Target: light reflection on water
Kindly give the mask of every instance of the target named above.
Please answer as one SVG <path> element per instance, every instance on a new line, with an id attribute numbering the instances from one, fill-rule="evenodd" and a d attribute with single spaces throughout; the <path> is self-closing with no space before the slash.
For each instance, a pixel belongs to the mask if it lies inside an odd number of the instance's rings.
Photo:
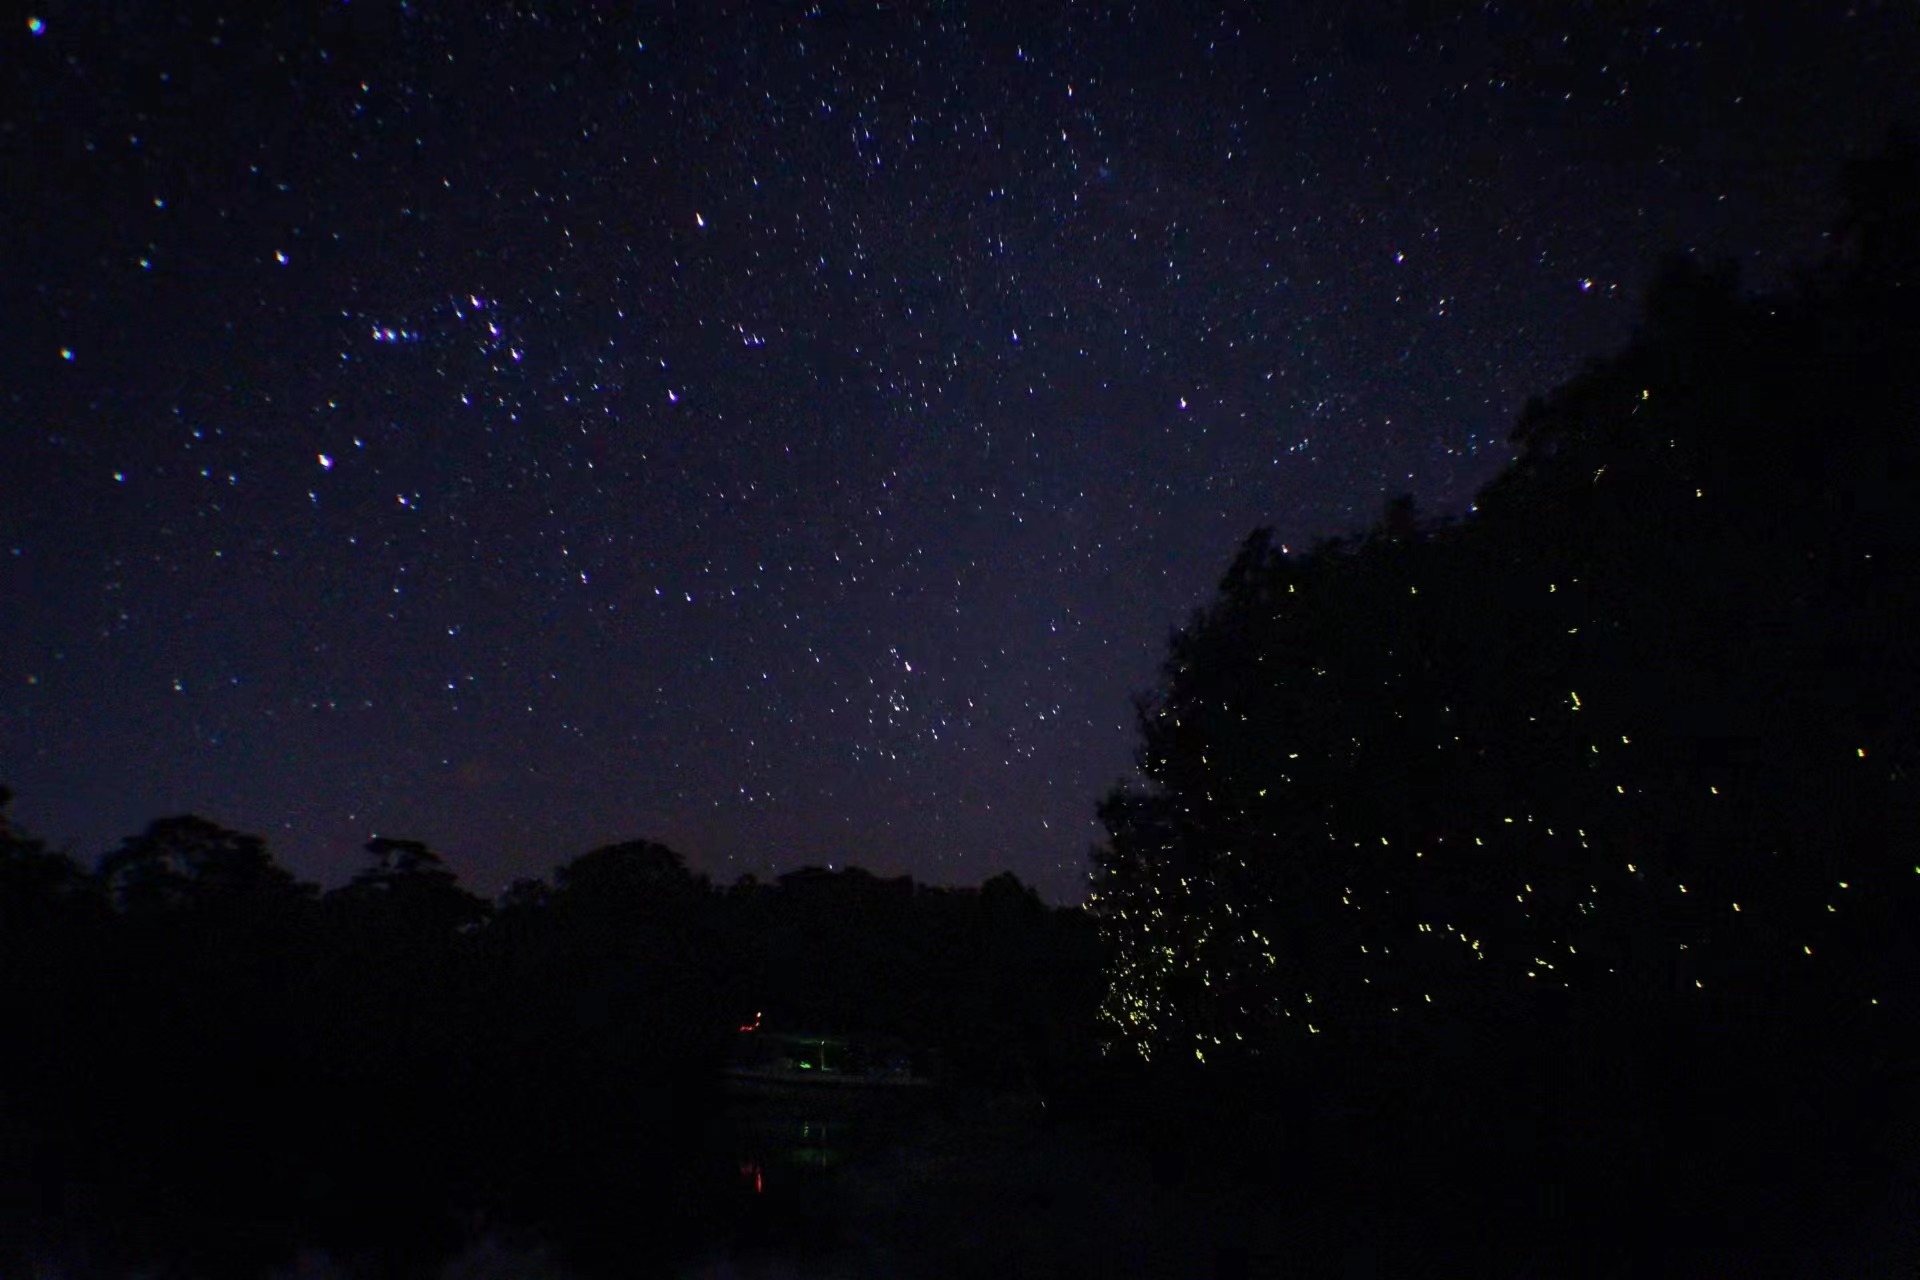
<path id="1" fill-rule="evenodd" d="M 742 1193 L 759 1196 L 820 1181 L 884 1140 L 898 1128 L 898 1108 L 876 1107 L 862 1099 L 821 1098 L 803 1095 L 736 1099 L 730 1106 L 729 1139 Z"/>

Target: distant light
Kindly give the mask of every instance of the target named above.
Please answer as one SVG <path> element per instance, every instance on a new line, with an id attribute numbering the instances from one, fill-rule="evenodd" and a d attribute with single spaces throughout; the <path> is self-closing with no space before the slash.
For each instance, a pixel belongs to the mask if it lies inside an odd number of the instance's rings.
<path id="1" fill-rule="evenodd" d="M 62 347 L 59 353 L 62 360 L 70 362 L 74 359 L 74 353 L 70 348 Z"/>
<path id="2" fill-rule="evenodd" d="M 44 21 L 35 15 L 27 19 L 27 29 L 32 36 L 38 37 L 44 34 L 46 29 Z"/>
<path id="3" fill-rule="evenodd" d="M 703 228 L 707 225 L 702 215 L 698 212 L 696 212 L 695 217 L 696 225 L 701 228 Z"/>
<path id="4" fill-rule="evenodd" d="M 334 464 L 334 459 L 328 454 L 322 452 L 317 455 L 317 459 L 323 470 L 331 470 Z"/>
<path id="5" fill-rule="evenodd" d="M 289 262 L 289 256 L 283 251 L 276 250 L 274 255 L 277 262 L 281 265 L 287 265 Z"/>

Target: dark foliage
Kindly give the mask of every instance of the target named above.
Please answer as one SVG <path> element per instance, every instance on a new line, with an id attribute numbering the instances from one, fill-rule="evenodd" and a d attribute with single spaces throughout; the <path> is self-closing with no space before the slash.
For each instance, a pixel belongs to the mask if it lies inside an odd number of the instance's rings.
<path id="1" fill-rule="evenodd" d="M 1731 267 L 1674 257 L 1657 273 L 1636 340 L 1525 411 L 1514 437 L 1520 455 L 1461 522 L 1422 522 L 1403 500 L 1366 534 L 1287 556 L 1259 531 L 1239 551 L 1212 604 L 1173 637 L 1162 686 L 1139 705 L 1141 785 L 1117 788 L 1101 808 L 1111 839 L 1096 853 L 1096 910 L 1114 950 L 1102 1015 L 1111 1052 L 1173 1075 L 1195 1068 L 1357 1108 L 1343 1133 L 1378 1187 L 1382 1169 L 1495 1169 L 1515 1184 L 1548 1176 L 1600 1215 L 1632 1204 L 1715 1231 L 1775 1204 L 1759 1186 L 1851 1186 L 1914 1117 L 1875 1106 L 1911 1066 L 1920 881 L 1914 843 L 1920 712 L 1919 524 L 1910 495 L 1920 476 L 1920 225 L 1915 147 L 1902 137 L 1848 174 L 1839 251 L 1791 292 L 1744 296 Z"/>
<path id="2" fill-rule="evenodd" d="M 551 883 L 520 882 L 495 906 L 467 891 L 426 845 L 383 837 L 369 842 L 370 866 L 325 895 L 278 868 L 261 840 L 191 816 L 158 821 L 88 871 L 7 825 L 0 806 L 0 1017 L 9 1037 L 0 1065 L 0 1273 L 23 1271 L 36 1253 L 194 1276 L 258 1274 L 299 1247 L 323 1247 L 375 1274 L 423 1274 L 482 1223 L 559 1243 L 584 1273 L 607 1261 L 621 1274 L 667 1265 L 720 1221 L 709 1134 L 720 1116 L 720 1068 L 743 1019 L 761 1012 L 770 1027 L 895 1035 L 950 1064 L 954 1080 L 1029 1082 L 1089 1048 L 1098 959 L 1091 929 L 1077 913 L 1051 911 L 1009 875 L 977 891 L 935 890 L 846 870 L 717 890 L 666 847 L 641 841 L 597 849 L 559 867 Z"/>

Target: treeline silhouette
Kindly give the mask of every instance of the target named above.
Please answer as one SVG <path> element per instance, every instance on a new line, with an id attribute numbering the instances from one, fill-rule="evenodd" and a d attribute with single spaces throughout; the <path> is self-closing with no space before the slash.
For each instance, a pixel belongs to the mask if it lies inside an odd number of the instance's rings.
<path id="1" fill-rule="evenodd" d="M 1093 908 L 1114 951 L 1100 1016 L 1111 1055 L 1141 1064 L 1163 1092 L 1142 1114 L 1181 1117 L 1157 1136 L 1169 1160 L 1239 1139 L 1255 1165 L 1272 1156 L 1375 1207 L 1422 1205 L 1422 1230 L 1586 1221 L 1592 1246 L 1661 1239 L 1670 1247 L 1809 1238 L 1883 1192 L 1891 1163 L 1913 1149 L 1920 885 L 1916 776 L 1920 761 L 1920 167 L 1911 135 L 1846 170 L 1834 253 L 1788 289 L 1744 296 L 1732 265 L 1675 255 L 1657 272 L 1634 340 L 1524 411 L 1514 436 L 1518 457 L 1461 520 L 1425 520 L 1402 498 L 1366 533 L 1289 555 L 1262 529 L 1242 545 L 1212 603 L 1173 636 L 1160 687 L 1138 702 L 1140 784 L 1120 785 L 1104 799 Z M 1300 1127 L 1303 1102 L 1323 1116 L 1318 1157 Z"/>
<path id="2" fill-rule="evenodd" d="M 157 821 L 88 869 L 7 824 L 0 798 L 0 1226 L 0 1273 L 24 1275 L 36 1255 L 194 1276 L 255 1274 L 298 1248 L 321 1247 L 369 1274 L 421 1275 L 483 1225 L 563 1247 L 578 1267 L 641 1275 L 701 1245 L 723 1218 L 726 1169 L 705 1146 L 720 1107 L 721 1067 L 742 1022 L 764 1013 L 767 1027 L 893 1037 L 939 1059 L 947 1080 L 1032 1090 L 1089 1051 L 1100 960 L 1090 920 L 1048 906 L 1009 873 L 966 891 L 815 869 L 717 888 L 664 846 L 643 841 L 598 848 L 490 902 L 463 888 L 434 852 L 413 840 L 373 839 L 366 869 L 324 894 L 276 865 L 262 840 L 190 815 Z"/>

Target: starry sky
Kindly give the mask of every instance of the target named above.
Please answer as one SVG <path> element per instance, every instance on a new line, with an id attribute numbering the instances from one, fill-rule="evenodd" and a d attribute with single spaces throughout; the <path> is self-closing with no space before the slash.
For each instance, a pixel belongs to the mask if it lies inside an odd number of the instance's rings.
<path id="1" fill-rule="evenodd" d="M 1461 514 L 1503 462 L 1518 409 L 1628 334 L 1655 256 L 1677 246 L 1737 255 L 1751 284 L 1777 286 L 1820 253 L 1838 164 L 1920 113 L 1920 21 L 1911 5 L 1859 3 L 1355 4 L 514 3 L 106 4 L 49 0 L 0 39 L 0 769 L 21 824 L 89 860 L 157 816 L 190 810 L 263 835 L 296 873 L 338 884 L 374 832 L 425 839 L 483 893 L 615 838 L 665 840 L 718 880 L 826 863 L 964 884 L 1010 869 L 1059 903 L 1080 899 L 1099 794 L 1131 770 L 1131 693 L 1152 686 L 1169 630 L 1207 597 L 1241 537 L 1261 523 L 1296 547 L 1362 527 L 1402 491 L 1431 513 Z"/>

